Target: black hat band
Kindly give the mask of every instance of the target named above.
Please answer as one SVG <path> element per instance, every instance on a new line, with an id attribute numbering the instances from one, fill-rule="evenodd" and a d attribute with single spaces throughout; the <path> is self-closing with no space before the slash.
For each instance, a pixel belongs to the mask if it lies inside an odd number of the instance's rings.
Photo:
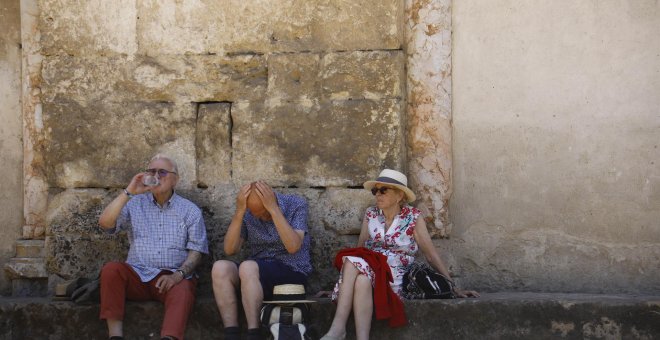
<path id="1" fill-rule="evenodd" d="M 272 300 L 273 301 L 286 301 L 301 300 L 305 300 L 307 295 L 303 294 L 285 294 L 287 295 L 281 294 L 274 294 Z"/>

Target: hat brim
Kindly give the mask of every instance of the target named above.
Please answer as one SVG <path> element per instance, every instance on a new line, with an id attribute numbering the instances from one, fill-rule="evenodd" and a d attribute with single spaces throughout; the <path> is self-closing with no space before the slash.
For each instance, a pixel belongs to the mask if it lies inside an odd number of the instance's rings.
<path id="1" fill-rule="evenodd" d="M 283 304 L 302 303 L 314 303 L 318 301 L 310 300 L 279 300 L 277 301 L 262 301 L 262 303 L 279 304 Z"/>
<path id="2" fill-rule="evenodd" d="M 412 190 L 407 187 L 400 184 L 381 181 L 373 180 L 375 181 L 368 181 L 364 182 L 363 187 L 368 190 L 372 189 L 376 184 L 380 184 L 392 187 L 394 187 L 404 192 L 405 195 L 408 203 L 413 202 L 416 200 L 416 196 L 412 191 Z"/>

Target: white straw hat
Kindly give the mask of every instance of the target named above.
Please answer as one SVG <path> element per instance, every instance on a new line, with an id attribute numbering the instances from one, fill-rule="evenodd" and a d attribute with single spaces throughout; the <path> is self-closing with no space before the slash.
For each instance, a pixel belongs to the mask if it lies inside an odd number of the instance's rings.
<path id="1" fill-rule="evenodd" d="M 306 295 L 304 285 L 298 284 L 285 284 L 274 286 L 273 291 L 273 295 L 272 300 L 267 301 L 263 301 L 263 303 L 302 303 L 317 302 L 315 301 L 306 299 Z"/>
<path id="2" fill-rule="evenodd" d="M 387 169 L 383 169 L 376 180 L 368 181 L 363 184 L 364 188 L 369 190 L 373 188 L 375 184 L 379 183 L 397 188 L 405 193 L 407 201 L 411 202 L 415 201 L 416 197 L 414 193 L 408 188 L 407 183 L 407 177 L 402 173 L 395 170 Z"/>

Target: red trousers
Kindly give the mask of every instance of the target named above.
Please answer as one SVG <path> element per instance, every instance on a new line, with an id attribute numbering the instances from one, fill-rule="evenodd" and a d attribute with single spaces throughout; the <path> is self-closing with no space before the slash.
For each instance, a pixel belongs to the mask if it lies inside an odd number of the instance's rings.
<path id="1" fill-rule="evenodd" d="M 161 272 L 157 277 L 148 282 L 141 282 L 140 278 L 128 264 L 121 262 L 110 262 L 105 264 L 101 272 L 100 291 L 100 319 L 124 320 L 125 300 L 139 301 L 156 300 L 163 302 L 165 310 L 160 337 L 171 336 L 183 340 L 186 324 L 195 299 L 196 279 L 189 280 L 185 279 L 166 292 L 160 293 L 155 286 L 158 278 L 164 274 L 169 274 L 168 271 Z"/>

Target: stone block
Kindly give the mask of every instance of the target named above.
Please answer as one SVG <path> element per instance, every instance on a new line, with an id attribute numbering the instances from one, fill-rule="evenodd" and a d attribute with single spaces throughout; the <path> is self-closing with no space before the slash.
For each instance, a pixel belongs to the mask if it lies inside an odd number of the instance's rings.
<path id="1" fill-rule="evenodd" d="M 22 258 L 38 258 L 43 257 L 45 253 L 44 250 L 44 240 L 17 240 L 15 248 L 16 250 L 15 257 Z"/>
<path id="2" fill-rule="evenodd" d="M 403 144 L 402 106 L 399 100 L 390 99 L 378 101 L 363 100 L 355 101 L 335 101 L 309 105 L 305 103 L 270 107 L 259 103 L 239 102 L 232 107 L 233 127 L 233 148 L 232 171 L 234 181 L 241 183 L 257 179 L 263 179 L 276 186 L 358 186 L 368 179 L 375 177 L 383 167 L 400 169 L 405 158 Z"/>
<path id="3" fill-rule="evenodd" d="M 195 102 L 247 100 L 264 99 L 267 84 L 267 65 L 264 57 L 256 55 L 229 56 L 201 55 L 169 56 L 113 56 L 81 57 L 64 55 L 45 57 L 43 64 L 43 91 L 42 100 L 46 103 L 54 101 L 61 97 L 80 102 L 92 103 L 97 101 L 114 102 L 138 101 Z"/>
<path id="4" fill-rule="evenodd" d="M 94 0 L 88 1 L 84 0 L 70 1 L 44 0 L 39 2 L 40 15 L 39 22 L 41 37 L 41 43 L 44 55 L 67 54 L 71 55 L 114 54 L 133 54 L 137 52 L 138 46 L 136 30 L 138 16 L 136 4 L 136 0 L 124 0 L 112 1 Z"/>
<path id="5" fill-rule="evenodd" d="M 396 0 L 331 0 L 323 3 L 319 3 L 315 9 L 316 13 L 316 24 L 311 28 L 315 45 L 325 46 L 325 50 L 341 51 L 362 50 L 401 49 L 403 42 L 403 31 L 401 23 L 403 22 L 403 2 Z"/>
<path id="6" fill-rule="evenodd" d="M 318 221 L 325 230 L 332 231 L 339 235 L 359 235 L 364 217 L 364 213 L 368 207 L 374 204 L 374 199 L 370 191 L 363 189 L 329 188 L 322 193 L 317 203 L 310 207 L 319 218 Z"/>
<path id="7" fill-rule="evenodd" d="M 177 160 L 181 176 L 179 187 L 190 187 L 195 179 L 194 145 L 195 106 L 191 104 L 176 105 L 169 103 L 141 102 L 127 102 L 121 103 L 105 102 L 83 103 L 65 99 L 43 104 L 44 126 L 48 132 L 45 144 L 44 156 L 47 165 L 46 174 L 52 187 L 66 188 L 85 187 L 125 187 L 134 175 L 143 169 L 150 158 L 157 153 L 165 153 Z"/>
<path id="8" fill-rule="evenodd" d="M 164 54 L 199 54 L 208 52 L 209 39 L 216 37 L 214 33 L 222 28 L 222 8 L 218 1 L 204 1 L 190 1 L 182 2 L 171 0 L 148 0 L 138 2 L 138 12 L 137 31 L 141 54 L 159 55 Z"/>
<path id="9" fill-rule="evenodd" d="M 25 278 L 29 279 L 34 278 L 47 278 L 48 276 L 46 269 L 45 262 L 44 258 L 11 258 L 5 266 L 5 271 L 10 278 Z"/>
<path id="10" fill-rule="evenodd" d="M 45 278 L 41 278 L 37 279 L 12 279 L 12 297 L 40 297 L 47 296 L 48 292 L 48 280 Z"/>
<path id="11" fill-rule="evenodd" d="M 138 4 L 139 19 L 137 25 L 140 54 L 168 54 L 208 53 L 227 54 L 310 51 L 343 50 L 400 49 L 402 44 L 402 23 L 403 7 L 401 1 L 391 0 L 333 0 L 320 2 L 291 0 L 261 1 L 245 1 L 235 0 L 192 2 L 156 1 L 143 1 Z"/>
<path id="12" fill-rule="evenodd" d="M 120 190 L 90 189 L 68 189 L 63 191 L 51 194 L 49 201 L 47 215 L 48 231 L 48 235 L 68 234 L 71 233 L 83 235 L 92 235 L 104 233 L 98 225 L 98 218 L 105 207 L 119 194 Z"/>
<path id="13" fill-rule="evenodd" d="M 394 51 L 362 51 L 331 53 L 324 55 L 321 61 L 321 71 L 320 75 L 323 96 L 327 99 L 333 100 L 364 99 L 376 100 L 386 98 L 395 98 L 399 99 L 403 97 L 403 87 L 405 83 L 405 59 L 402 50 Z"/>
<path id="14" fill-rule="evenodd" d="M 111 261 L 125 261 L 129 246 L 127 238 L 122 232 L 118 235 L 110 235 L 106 234 L 94 235 L 57 235 L 46 237 L 46 265 L 49 273 L 56 273 L 63 278 L 68 279 L 79 277 L 88 277 L 100 270 L 104 263 Z"/>
<path id="15" fill-rule="evenodd" d="M 199 105 L 197 117 L 196 140 L 197 174 L 198 186 L 207 187 L 219 183 L 226 183 L 231 181 L 231 103 L 205 103 Z"/>
<path id="16" fill-rule="evenodd" d="M 318 54 L 310 53 L 301 53 L 297 54 L 274 54 L 269 56 L 268 61 L 268 99 L 271 104 L 275 105 L 280 102 L 301 101 L 301 102 L 317 100 L 320 96 L 319 66 L 320 58 Z"/>

